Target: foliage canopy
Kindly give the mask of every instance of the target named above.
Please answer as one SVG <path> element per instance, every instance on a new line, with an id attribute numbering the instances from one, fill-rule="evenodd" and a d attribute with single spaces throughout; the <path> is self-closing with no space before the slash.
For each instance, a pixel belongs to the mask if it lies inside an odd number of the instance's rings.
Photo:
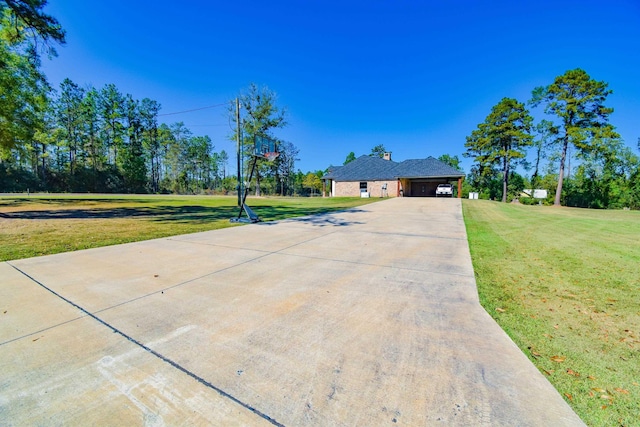
<path id="1" fill-rule="evenodd" d="M 560 147 L 561 154 L 559 162 L 558 179 L 554 204 L 560 205 L 568 149 L 570 145 L 575 147 L 580 155 L 586 155 L 594 151 L 606 151 L 608 147 L 620 138 L 612 125 L 608 123 L 609 117 L 614 109 L 605 107 L 604 103 L 608 95 L 612 93 L 606 82 L 593 80 L 584 70 L 577 68 L 555 78 L 553 83 L 545 87 L 534 88 L 531 104 L 535 106 L 542 105 L 546 114 L 556 116 L 559 122 L 552 131 L 556 136 L 555 141 Z"/>
<path id="2" fill-rule="evenodd" d="M 482 178 L 492 174 L 496 166 L 501 169 L 503 180 L 502 201 L 506 203 L 507 197 L 510 172 L 513 165 L 526 156 L 526 148 L 531 145 L 533 139 L 530 133 L 533 120 L 524 104 L 510 98 L 504 98 L 494 106 L 484 122 L 479 125 L 467 138 L 465 156 L 474 158 L 478 164 L 478 173 Z"/>

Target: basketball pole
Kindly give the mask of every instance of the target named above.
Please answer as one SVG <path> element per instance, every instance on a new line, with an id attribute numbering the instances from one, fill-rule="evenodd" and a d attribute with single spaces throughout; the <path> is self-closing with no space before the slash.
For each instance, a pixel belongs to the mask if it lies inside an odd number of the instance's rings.
<path id="1" fill-rule="evenodd" d="M 244 139 L 241 134 L 240 117 L 240 109 L 239 98 L 236 98 L 236 103 L 237 141 L 237 174 L 238 182 L 237 187 L 239 212 L 237 218 L 231 218 L 230 221 L 236 223 L 253 223 L 261 221 L 259 217 L 252 211 L 250 207 L 245 204 L 248 193 L 248 188 L 243 179 L 243 169 L 244 163 L 243 159 L 244 155 L 243 150 L 243 141 Z M 250 182 L 254 172 L 257 161 L 257 157 L 254 153 L 253 157 L 253 162 L 248 180 Z M 247 214 L 247 218 L 242 218 L 243 212 Z"/>
<path id="2" fill-rule="evenodd" d="M 242 207 L 242 197 L 241 195 L 243 191 L 242 179 L 241 166 L 241 153 L 242 149 L 241 145 L 240 124 L 240 113 L 239 98 L 236 98 L 236 108 L 237 138 L 237 181 L 238 207 Z"/>
<path id="3" fill-rule="evenodd" d="M 236 98 L 236 118 L 237 126 L 236 130 L 237 156 L 237 190 L 239 212 L 237 218 L 231 218 L 230 221 L 236 223 L 240 222 L 245 223 L 251 223 L 260 222 L 261 220 L 256 213 L 252 211 L 250 207 L 246 205 L 246 201 L 248 194 L 249 186 L 256 168 L 258 157 L 265 158 L 270 161 L 276 158 L 279 154 L 276 150 L 276 141 L 263 137 L 267 140 L 266 151 L 264 147 L 265 143 L 261 139 L 259 149 L 255 134 L 253 137 L 254 141 L 253 153 L 251 157 L 252 162 L 247 182 L 245 183 L 243 179 L 244 154 L 243 150 L 244 148 L 243 143 L 244 139 L 241 134 L 240 117 L 240 109 L 239 98 Z M 247 218 L 242 218 L 243 211 L 247 216 Z"/>

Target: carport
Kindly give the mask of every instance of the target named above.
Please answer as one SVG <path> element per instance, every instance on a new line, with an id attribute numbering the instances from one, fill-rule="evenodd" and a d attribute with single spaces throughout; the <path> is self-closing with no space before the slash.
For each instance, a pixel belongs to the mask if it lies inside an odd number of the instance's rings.
<path id="1" fill-rule="evenodd" d="M 408 188 L 404 195 L 408 197 L 436 197 L 436 190 L 439 184 L 455 184 L 452 182 L 439 179 L 419 178 L 417 179 L 405 179 L 400 181 L 403 188 Z M 461 191 L 459 186 L 458 192 L 458 196 L 460 196 Z"/>
<path id="2" fill-rule="evenodd" d="M 402 195 L 409 197 L 436 197 L 436 189 L 439 184 L 451 184 L 457 187 L 457 197 L 461 199 L 462 191 L 462 181 L 464 177 L 464 173 L 431 157 L 424 159 L 419 159 L 407 160 L 399 164 L 403 167 L 397 169 L 399 186 L 399 191 L 402 190 Z"/>

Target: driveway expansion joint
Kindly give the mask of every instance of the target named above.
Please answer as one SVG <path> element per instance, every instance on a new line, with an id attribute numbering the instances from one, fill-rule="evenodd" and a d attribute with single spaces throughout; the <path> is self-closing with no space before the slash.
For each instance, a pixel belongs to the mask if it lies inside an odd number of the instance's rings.
<path id="1" fill-rule="evenodd" d="M 225 398 L 230 400 L 257 415 L 275 426 L 284 427 L 284 425 L 256 408 L 228 393 L 174 361 L 147 346 L 89 311 L 53 290 L 12 264 L 8 263 L 16 270 L 33 282 L 63 301 L 77 309 L 96 321 L 135 345 L 181 372 L 185 374 L 206 387 L 215 391 Z"/>

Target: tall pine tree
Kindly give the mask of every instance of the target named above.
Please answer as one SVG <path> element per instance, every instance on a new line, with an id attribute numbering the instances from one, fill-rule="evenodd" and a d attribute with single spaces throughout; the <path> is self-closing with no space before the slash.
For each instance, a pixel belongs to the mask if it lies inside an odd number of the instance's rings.
<path id="1" fill-rule="evenodd" d="M 599 150 L 603 144 L 619 139 L 619 136 L 608 122 L 609 116 L 614 110 L 604 106 L 607 96 L 612 93 L 606 82 L 593 80 L 583 69 L 573 69 L 556 78 L 550 86 L 535 88 L 530 103 L 535 106 L 543 105 L 545 113 L 556 116 L 559 122 L 555 127 L 554 132 L 557 136 L 555 142 L 560 148 L 560 158 L 557 184 L 554 205 L 560 205 L 568 148 L 573 145 L 577 150 L 579 154 L 587 154 L 595 150 Z"/>
<path id="2" fill-rule="evenodd" d="M 533 139 L 530 133 L 533 120 L 524 104 L 510 98 L 503 98 L 492 110 L 483 123 L 467 137 L 465 157 L 473 157 L 478 164 L 478 170 L 491 170 L 499 166 L 502 172 L 502 203 L 507 201 L 509 175 L 515 163 L 526 156 L 526 148 L 531 145 Z"/>

